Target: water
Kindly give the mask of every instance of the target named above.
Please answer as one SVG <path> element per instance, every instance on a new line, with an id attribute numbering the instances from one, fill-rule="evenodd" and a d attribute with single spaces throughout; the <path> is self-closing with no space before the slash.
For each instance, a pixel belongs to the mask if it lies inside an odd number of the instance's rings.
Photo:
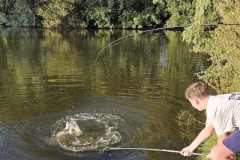
<path id="1" fill-rule="evenodd" d="M 157 160 L 176 159 L 196 159 L 196 157 L 185 158 L 178 154 L 161 152 L 121 150 L 104 153 L 98 151 L 106 147 L 119 147 L 152 148 L 175 150 L 180 150 L 191 142 L 203 125 L 197 122 L 195 118 L 204 121 L 204 116 L 193 109 L 184 97 L 184 90 L 188 85 L 197 80 L 194 73 L 202 71 L 210 65 L 205 54 L 190 53 L 190 46 L 181 41 L 181 32 L 165 32 L 157 31 L 149 33 L 136 34 L 141 31 L 121 30 L 90 30 L 56 31 L 25 29 L 2 29 L 0 39 L 0 159 L 37 159 L 41 160 L 70 159 L 120 159 L 124 160 L 153 159 Z M 134 35 L 98 54 L 107 45 L 117 39 L 130 34 Z M 77 130 L 71 130 L 77 125 L 81 131 L 76 135 Z"/>

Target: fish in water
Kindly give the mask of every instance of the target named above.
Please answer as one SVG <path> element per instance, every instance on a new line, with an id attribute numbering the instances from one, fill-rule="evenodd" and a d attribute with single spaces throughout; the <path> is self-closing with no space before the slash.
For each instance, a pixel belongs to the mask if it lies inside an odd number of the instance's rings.
<path id="1" fill-rule="evenodd" d="M 73 118 L 69 118 L 69 119 L 66 123 L 66 125 L 64 129 L 58 133 L 57 133 L 56 137 L 60 137 L 58 136 L 69 134 L 75 136 L 80 136 L 82 134 L 82 130 L 81 132 L 80 128 L 76 122 Z"/>
<path id="2" fill-rule="evenodd" d="M 58 144 L 58 143 L 57 139 L 63 136 L 64 137 L 66 135 L 70 135 L 78 137 L 79 136 L 83 134 L 82 130 L 80 128 L 77 123 L 73 118 L 69 118 L 69 119 L 66 123 L 66 125 L 64 129 L 56 134 L 56 135 L 52 137 L 44 138 L 44 141 L 47 145 L 52 146 L 57 146 Z"/>
<path id="3" fill-rule="evenodd" d="M 62 130 L 64 131 L 59 132 L 57 135 L 58 137 L 58 134 L 63 134 L 60 132 L 64 132 L 64 134 L 68 133 L 68 134 L 76 136 L 80 136 L 82 134 L 82 130 L 81 132 L 80 128 L 74 119 L 70 118 L 66 123 L 66 127 Z"/>

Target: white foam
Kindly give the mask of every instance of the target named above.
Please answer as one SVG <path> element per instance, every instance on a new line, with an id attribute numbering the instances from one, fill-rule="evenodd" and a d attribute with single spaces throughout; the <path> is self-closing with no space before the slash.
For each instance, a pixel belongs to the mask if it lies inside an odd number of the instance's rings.
<path id="1" fill-rule="evenodd" d="M 80 151 L 96 149 L 100 147 L 103 147 L 115 144 L 121 141 L 122 137 L 118 130 L 119 130 L 119 123 L 120 123 L 125 120 L 120 117 L 115 115 L 103 113 L 80 113 L 72 116 L 68 116 L 56 122 L 58 124 L 56 130 L 53 135 L 57 140 L 59 144 L 63 149 L 72 151 L 76 152 Z M 87 123 L 88 121 L 92 121 L 96 124 L 103 127 L 102 130 L 104 130 L 104 134 L 94 133 L 95 132 L 88 133 L 84 131 L 85 129 L 81 127 L 81 123 Z M 62 127 L 65 125 L 65 128 Z M 69 120 L 64 120 L 67 119 Z M 64 129 L 59 129 L 62 128 Z"/>

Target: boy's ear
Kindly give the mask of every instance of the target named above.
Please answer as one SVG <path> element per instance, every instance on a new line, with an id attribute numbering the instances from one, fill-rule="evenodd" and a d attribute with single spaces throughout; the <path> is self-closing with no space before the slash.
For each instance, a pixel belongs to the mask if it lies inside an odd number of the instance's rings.
<path id="1" fill-rule="evenodd" d="M 198 99 L 194 99 L 195 102 L 198 106 L 200 102 Z"/>

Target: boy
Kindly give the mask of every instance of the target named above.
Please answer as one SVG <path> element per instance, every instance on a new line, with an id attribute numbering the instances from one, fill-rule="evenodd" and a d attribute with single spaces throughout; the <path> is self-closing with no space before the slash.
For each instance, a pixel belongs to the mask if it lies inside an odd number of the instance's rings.
<path id="1" fill-rule="evenodd" d="M 210 95 L 209 89 L 205 83 L 201 82 L 196 82 L 191 85 L 186 89 L 185 94 L 186 97 L 189 101 L 193 107 L 200 111 L 205 110 L 207 114 L 207 118 L 205 127 L 198 135 L 192 143 L 188 146 L 182 149 L 181 154 L 184 156 L 190 156 L 193 151 L 203 142 L 212 135 L 214 129 L 218 137 L 218 143 L 213 147 L 211 151 L 207 156 L 209 158 L 213 160 L 232 160 L 234 155 L 240 152 L 240 133 L 239 129 L 240 125 L 240 92 L 218 95 Z"/>

